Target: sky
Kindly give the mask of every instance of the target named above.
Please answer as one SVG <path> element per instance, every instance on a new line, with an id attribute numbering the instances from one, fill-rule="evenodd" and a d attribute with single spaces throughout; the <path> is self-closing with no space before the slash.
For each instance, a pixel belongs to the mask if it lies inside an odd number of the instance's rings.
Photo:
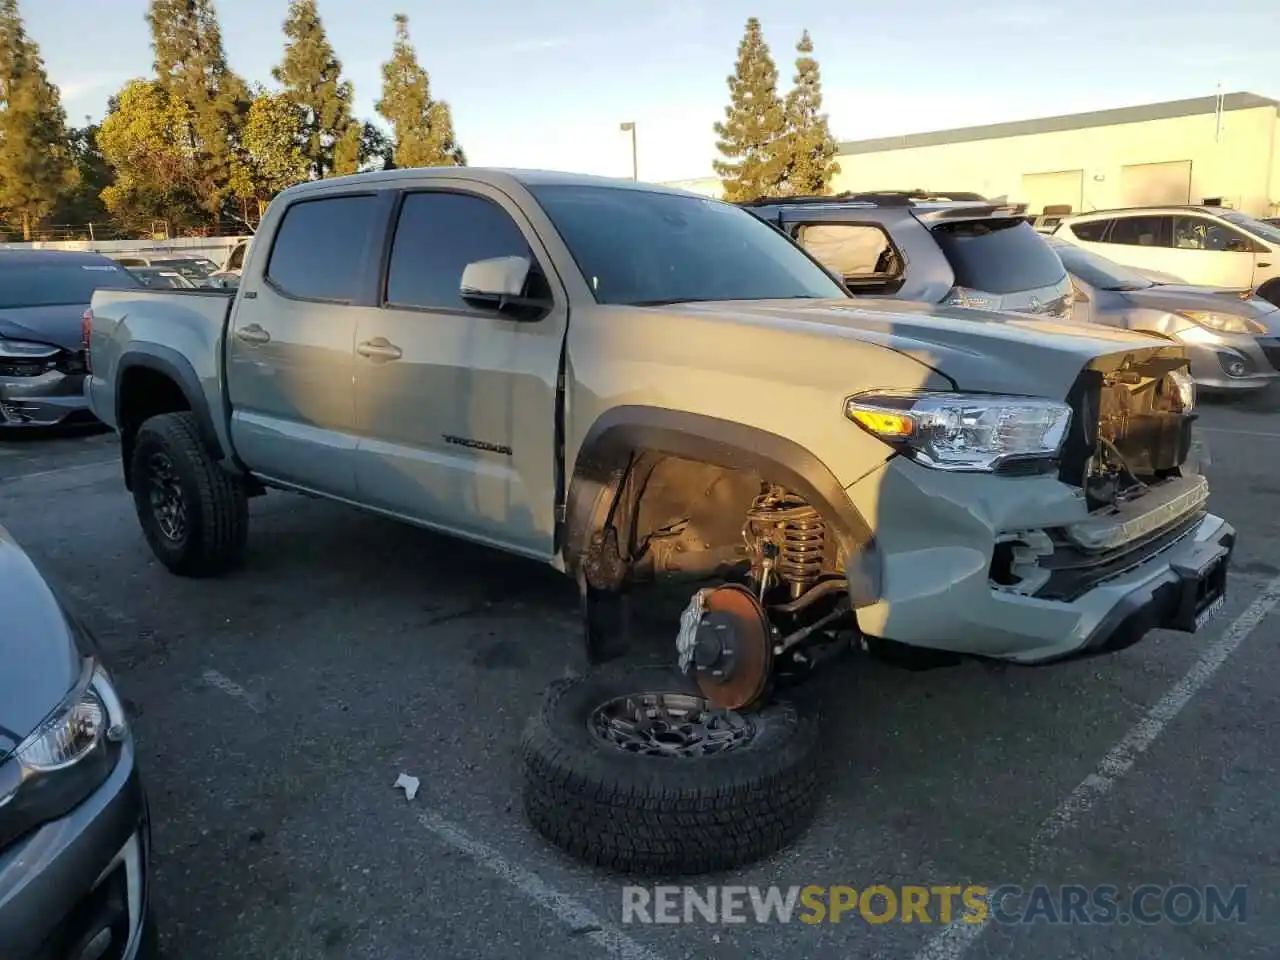
<path id="1" fill-rule="evenodd" d="M 473 165 L 552 169 L 630 177 L 632 140 L 619 124 L 634 121 L 640 178 L 650 182 L 710 176 L 716 152 L 712 124 L 723 117 L 737 48 L 748 16 L 758 16 L 786 89 L 794 72 L 794 44 L 808 28 L 823 74 L 825 104 L 836 139 L 855 140 L 1215 94 L 1219 82 L 1224 91 L 1247 91 L 1280 99 L 1280 56 L 1276 56 L 1273 0 L 1055 0 L 892 0 L 880 3 L 821 0 L 483 0 L 424 4 L 406 0 L 319 0 L 320 12 L 363 115 L 372 119 L 381 84 L 380 65 L 391 53 L 394 13 L 406 12 L 420 61 L 431 75 L 433 95 L 450 103 L 459 140 Z M 73 125 L 102 117 L 108 97 L 129 79 L 152 72 L 145 0 L 20 0 L 29 35 L 38 43 Z M 246 80 L 272 84 L 270 70 L 281 58 L 287 0 L 217 0 L 229 62 Z"/>

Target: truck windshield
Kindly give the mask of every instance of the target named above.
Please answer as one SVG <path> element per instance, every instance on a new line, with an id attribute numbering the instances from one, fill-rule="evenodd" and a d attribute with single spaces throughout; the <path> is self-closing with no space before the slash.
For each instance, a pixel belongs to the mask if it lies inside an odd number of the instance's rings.
<path id="1" fill-rule="evenodd" d="M 798 298 L 847 298 L 849 294 L 787 238 L 751 214 L 729 204 L 705 198 L 638 189 L 601 186 L 543 185 L 529 188 L 562 237 L 600 304 L 649 305 L 677 302 Z"/>
<path id="2" fill-rule="evenodd" d="M 35 260 L 24 258 L 10 260 L 0 257 L 0 309 L 89 304 L 95 290 L 100 287 L 138 287 L 139 283 L 122 267 L 108 261 L 88 261 L 75 257 L 68 262 L 53 258 Z"/>

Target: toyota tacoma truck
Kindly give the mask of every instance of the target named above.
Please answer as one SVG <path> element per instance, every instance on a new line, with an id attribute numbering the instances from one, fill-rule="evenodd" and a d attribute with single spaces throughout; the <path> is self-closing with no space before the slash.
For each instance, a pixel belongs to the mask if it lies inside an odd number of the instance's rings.
<path id="1" fill-rule="evenodd" d="M 774 684 L 840 641 L 1038 664 L 1120 648 L 1158 627 L 1193 633 L 1221 607 L 1235 530 L 1209 511 L 1194 430 L 1195 394 L 1182 346 L 1139 333 L 956 307 L 860 299 L 787 236 L 741 208 L 674 189 L 566 174 L 468 169 L 383 171 L 295 186 L 272 202 L 247 256 L 237 292 L 99 290 L 85 319 L 91 409 L 120 433 L 124 476 L 149 546 L 176 575 L 218 575 L 242 560 L 251 499 L 273 489 L 315 495 L 549 564 L 577 581 L 589 653 L 611 663 L 555 686 L 525 735 L 526 811 L 544 835 L 586 859 L 634 870 L 711 869 L 758 856 L 793 838 L 814 807 L 817 738 L 806 698 L 776 696 Z M 677 669 L 620 668 L 615 655 L 633 587 L 671 579 L 689 583 L 688 606 L 671 628 Z"/>

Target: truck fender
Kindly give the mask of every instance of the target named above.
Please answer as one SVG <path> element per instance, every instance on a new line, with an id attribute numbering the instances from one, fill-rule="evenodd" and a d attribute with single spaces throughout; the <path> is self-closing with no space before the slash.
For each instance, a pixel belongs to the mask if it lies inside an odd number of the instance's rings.
<path id="1" fill-rule="evenodd" d="M 643 450 L 755 473 L 804 497 L 827 519 L 850 565 L 850 578 L 860 580 L 859 592 L 879 596 L 880 584 L 878 555 L 871 527 L 850 500 L 838 480 L 821 460 L 792 440 L 752 426 L 690 412 L 634 405 L 609 409 L 591 425 L 579 450 L 568 491 L 561 543 L 566 570 L 572 573 L 588 551 L 592 536 L 603 523 L 609 507 L 625 479 L 635 451 Z"/>
<path id="2" fill-rule="evenodd" d="M 143 419 L 157 413 L 172 412 L 165 403 L 157 406 L 157 398 L 136 398 L 128 396 L 122 388 L 131 370 L 146 369 L 164 377 L 178 388 L 195 418 L 202 438 L 215 462 L 225 461 L 227 454 L 220 441 L 206 397 L 196 374 L 188 359 L 174 349 L 158 344 L 137 344 L 118 363 L 115 397 L 116 421 L 121 430 L 123 453 L 127 465 L 132 438 L 127 433 L 126 424 L 137 426 L 138 417 L 130 415 L 130 410 L 143 410 Z"/>

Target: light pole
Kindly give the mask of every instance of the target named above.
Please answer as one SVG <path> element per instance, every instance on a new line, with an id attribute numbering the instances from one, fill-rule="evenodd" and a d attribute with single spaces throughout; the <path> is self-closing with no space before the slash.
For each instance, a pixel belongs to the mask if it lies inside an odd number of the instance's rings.
<path id="1" fill-rule="evenodd" d="M 635 122 L 625 122 L 620 125 L 621 132 L 630 132 L 631 137 L 633 180 L 638 181 L 637 141 L 636 140 L 636 126 Z"/>

